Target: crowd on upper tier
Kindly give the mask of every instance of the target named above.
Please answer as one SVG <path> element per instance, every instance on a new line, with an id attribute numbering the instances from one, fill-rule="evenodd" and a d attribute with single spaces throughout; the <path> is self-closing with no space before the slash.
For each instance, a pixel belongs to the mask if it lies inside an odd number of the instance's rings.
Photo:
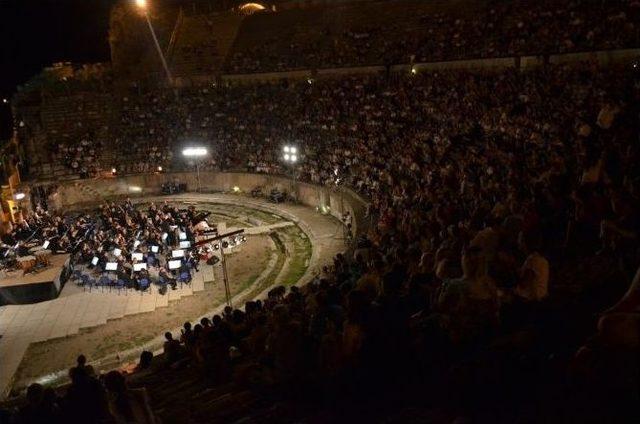
<path id="1" fill-rule="evenodd" d="M 411 61 L 424 62 L 461 59 L 535 55 L 637 47 L 640 43 L 640 3 L 635 0 L 574 0 L 568 1 L 544 0 L 535 2 L 490 2 L 485 6 L 438 12 L 433 10 L 412 12 L 410 6 L 401 12 L 394 10 L 386 14 L 384 8 L 388 5 L 378 5 L 380 12 L 371 18 L 375 24 L 370 23 L 365 19 L 354 22 L 331 15 L 319 24 L 315 16 L 308 24 L 294 27 L 291 33 L 283 28 L 280 35 L 272 33 L 250 43 L 240 43 L 237 50 L 232 52 L 227 68 L 228 73 L 262 72 L 361 65 L 406 63 Z M 335 25 L 336 20 L 344 25 Z M 274 25 L 278 18 L 273 16 Z"/>

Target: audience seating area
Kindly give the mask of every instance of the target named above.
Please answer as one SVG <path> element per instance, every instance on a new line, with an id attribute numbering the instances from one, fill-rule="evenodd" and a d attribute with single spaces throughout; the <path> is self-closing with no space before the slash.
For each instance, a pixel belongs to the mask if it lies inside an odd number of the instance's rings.
<path id="1" fill-rule="evenodd" d="M 375 224 L 306 287 L 274 287 L 266 297 L 184 327 L 180 335 L 167 333 L 163 354 L 152 359 L 144 352 L 136 368 L 97 377 L 82 363 L 70 373 L 72 384 L 55 394 L 36 386 L 7 410 L 20 424 L 33 414 L 84 421 L 154 422 L 254 422 L 625 422 L 638 422 L 640 355 L 640 148 L 640 74 L 631 63 L 603 68 L 594 63 L 577 63 L 531 70 L 455 71 L 409 74 L 348 75 L 312 80 L 181 89 L 139 88 L 115 96 L 105 109 L 114 123 L 102 134 L 112 165 L 122 173 L 194 168 L 178 154 L 185 143 L 199 142 L 211 152 L 199 168 L 289 174 L 300 180 L 326 186 L 346 185 L 369 199 L 368 219 Z M 245 18 L 226 69 L 230 72 L 255 72 L 326 66 L 450 59 L 637 47 L 639 4 L 633 0 L 478 2 L 474 8 L 461 7 L 468 2 L 383 2 L 257 14 Z M 78 125 L 74 114 L 57 115 L 45 111 L 47 129 Z M 291 144 L 300 150 L 296 165 L 285 168 L 282 146 Z"/>
<path id="2" fill-rule="evenodd" d="M 328 7 L 286 10 L 279 13 L 259 13 L 246 18 L 240 31 L 226 68 L 228 73 L 271 72 L 288 70 L 420 62 L 574 52 L 635 47 L 640 46 L 640 4 L 631 0 L 600 1 L 596 0 L 577 0 L 558 2 L 553 0 L 504 2 L 487 0 L 479 2 L 461 1 L 394 1 L 366 2 Z"/>

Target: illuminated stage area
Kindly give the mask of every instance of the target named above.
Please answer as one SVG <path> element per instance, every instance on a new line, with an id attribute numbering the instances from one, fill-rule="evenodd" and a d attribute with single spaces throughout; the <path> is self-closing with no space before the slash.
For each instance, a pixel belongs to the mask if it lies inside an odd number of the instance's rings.
<path id="1" fill-rule="evenodd" d="M 220 311 L 225 302 L 222 270 L 219 262 L 213 267 L 202 262 L 188 284 L 180 284 L 164 293 L 155 284 L 144 292 L 132 290 L 122 291 L 103 287 L 83 288 L 72 277 L 56 299 L 29 305 L 8 305 L 0 308 L 0 330 L 4 336 L 0 340 L 0 382 L 5 393 L 15 383 L 15 388 L 24 387 L 34 381 L 52 381 L 66 376 L 66 369 L 73 364 L 78 351 L 85 352 L 97 369 L 111 369 L 134 359 L 143 349 L 155 351 L 161 348 L 163 339 L 159 330 L 176 328 L 186 320 L 195 321 Z M 343 249 L 341 225 L 335 218 L 303 205 L 274 203 L 240 194 L 195 194 L 191 193 L 166 197 L 146 197 L 134 199 L 142 208 L 152 202 L 168 202 L 183 209 L 190 206 L 209 213 L 208 222 L 215 223 L 220 233 L 244 229 L 247 241 L 225 255 L 229 270 L 229 283 L 233 306 L 262 296 L 274 285 L 305 284 L 321 271 L 322 266 L 330 263 L 333 256 Z"/>
<path id="2" fill-rule="evenodd" d="M 47 261 L 48 263 L 44 269 L 39 270 L 26 273 L 23 270 L 5 271 L 3 276 L 0 280 L 0 305 L 18 304 L 30 304 L 55 299 L 62 289 L 66 280 L 65 270 L 68 265 L 69 254 L 60 254 L 58 255 L 52 255 Z"/>

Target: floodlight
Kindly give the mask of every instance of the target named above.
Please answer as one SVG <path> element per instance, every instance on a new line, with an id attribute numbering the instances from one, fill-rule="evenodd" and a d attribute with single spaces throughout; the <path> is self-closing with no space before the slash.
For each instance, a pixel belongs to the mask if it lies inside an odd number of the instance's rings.
<path id="1" fill-rule="evenodd" d="M 285 154 L 284 157 L 285 161 L 289 161 L 290 160 L 290 156 L 289 154 Z"/>
<path id="2" fill-rule="evenodd" d="M 185 148 L 182 152 L 185 157 L 198 157 L 205 156 L 207 153 L 207 149 L 203 147 L 192 147 L 190 148 Z"/>
<path id="3" fill-rule="evenodd" d="M 297 160 L 297 156 L 295 155 L 291 155 L 291 162 L 295 163 Z"/>
<path id="4" fill-rule="evenodd" d="M 285 153 L 289 153 L 290 151 L 290 147 L 288 146 L 284 146 L 283 150 L 284 150 Z"/>
<path id="5" fill-rule="evenodd" d="M 290 147 L 290 153 L 295 154 L 297 153 L 297 148 L 295 147 Z"/>

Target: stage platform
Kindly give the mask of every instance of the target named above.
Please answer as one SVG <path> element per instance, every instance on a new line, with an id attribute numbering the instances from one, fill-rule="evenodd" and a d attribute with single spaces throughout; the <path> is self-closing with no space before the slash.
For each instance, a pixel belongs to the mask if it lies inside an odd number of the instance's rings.
<path id="1" fill-rule="evenodd" d="M 46 268 L 34 273 L 23 274 L 22 270 L 11 271 L 6 273 L 6 276 L 0 279 L 0 305 L 19 304 L 30 304 L 55 299 L 59 294 L 62 288 L 61 279 L 62 270 L 68 265 L 69 254 L 59 254 L 50 257 L 50 265 Z"/>

